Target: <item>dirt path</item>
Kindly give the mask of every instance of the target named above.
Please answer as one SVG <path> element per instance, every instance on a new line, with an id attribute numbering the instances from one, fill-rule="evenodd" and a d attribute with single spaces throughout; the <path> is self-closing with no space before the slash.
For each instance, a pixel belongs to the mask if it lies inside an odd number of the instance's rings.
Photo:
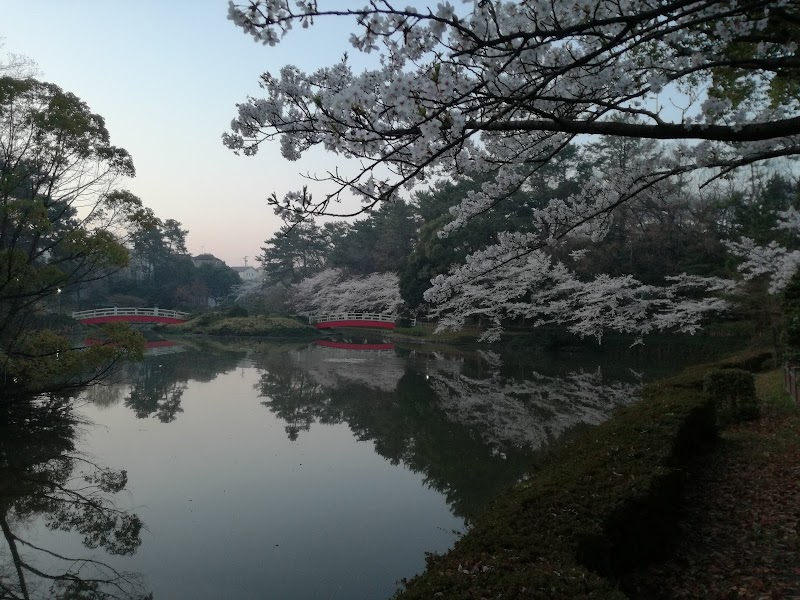
<path id="1" fill-rule="evenodd" d="M 700 460 L 691 472 L 686 502 L 686 515 L 678 533 L 680 541 L 674 558 L 630 577 L 623 583 L 629 597 L 642 600 L 693 599 L 800 599 L 800 413 L 782 390 L 781 373 L 773 372 L 758 377 L 757 385 L 762 403 L 762 418 L 758 421 L 733 427 L 723 433 L 719 444 L 713 453 Z"/>

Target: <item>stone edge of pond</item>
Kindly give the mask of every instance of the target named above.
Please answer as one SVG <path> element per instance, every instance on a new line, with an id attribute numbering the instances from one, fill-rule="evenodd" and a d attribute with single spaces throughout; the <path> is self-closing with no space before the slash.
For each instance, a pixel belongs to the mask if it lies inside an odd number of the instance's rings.
<path id="1" fill-rule="evenodd" d="M 712 363 L 691 367 L 679 375 L 647 385 L 642 391 L 642 401 L 617 411 L 612 418 L 559 449 L 540 469 L 493 501 L 485 512 L 473 521 L 471 529 L 444 555 L 429 555 L 425 572 L 404 582 L 405 589 L 396 592 L 395 600 L 554 598 L 626 599 L 616 582 L 623 574 L 667 554 L 676 531 L 687 465 L 695 457 L 710 449 L 717 437 L 716 413 L 713 399 L 703 392 L 703 378 L 711 369 L 736 368 L 757 372 L 773 354 L 766 351 L 751 351 Z"/>

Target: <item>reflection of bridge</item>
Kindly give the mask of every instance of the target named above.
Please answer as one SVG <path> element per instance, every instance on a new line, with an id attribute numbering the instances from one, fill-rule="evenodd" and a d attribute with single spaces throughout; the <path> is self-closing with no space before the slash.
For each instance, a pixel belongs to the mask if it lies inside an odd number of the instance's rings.
<path id="1" fill-rule="evenodd" d="M 395 348 L 395 344 L 391 343 L 355 343 L 341 342 L 326 340 L 316 340 L 314 343 L 319 346 L 345 350 L 368 351 L 375 351 L 392 350 Z"/>
<path id="2" fill-rule="evenodd" d="M 340 327 L 356 327 L 379 328 L 394 329 L 396 326 L 395 322 L 396 318 L 396 314 L 378 313 L 355 313 L 348 312 L 323 315 L 311 315 L 308 321 L 318 329 Z"/>
<path id="3" fill-rule="evenodd" d="M 98 324 L 123 321 L 133 323 L 155 323 L 172 324 L 185 322 L 189 317 L 188 313 L 171 310 L 166 310 L 157 308 L 121 308 L 114 307 L 80 311 L 74 311 L 71 317 L 85 324 Z"/>

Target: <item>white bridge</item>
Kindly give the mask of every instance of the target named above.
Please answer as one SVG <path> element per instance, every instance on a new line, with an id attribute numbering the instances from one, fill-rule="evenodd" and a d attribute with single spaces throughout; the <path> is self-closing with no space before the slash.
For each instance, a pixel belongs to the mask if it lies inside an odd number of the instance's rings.
<path id="1" fill-rule="evenodd" d="M 382 313 L 372 313 L 343 312 L 321 315 L 317 314 L 309 316 L 309 323 L 314 325 L 318 328 L 349 327 L 395 328 L 397 316 L 396 314 Z"/>
<path id="2" fill-rule="evenodd" d="M 144 323 L 172 323 L 185 322 L 190 317 L 189 313 L 162 309 L 156 307 L 150 308 L 126 307 L 127 308 L 111 307 L 88 310 L 72 312 L 73 318 L 87 324 L 94 324 L 121 321 Z"/>

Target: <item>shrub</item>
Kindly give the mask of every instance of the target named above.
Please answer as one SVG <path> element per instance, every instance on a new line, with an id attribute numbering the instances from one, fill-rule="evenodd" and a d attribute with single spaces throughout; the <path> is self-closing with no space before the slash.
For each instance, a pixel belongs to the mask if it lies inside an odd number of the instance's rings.
<path id="1" fill-rule="evenodd" d="M 247 309 L 239 305 L 235 305 L 228 309 L 227 314 L 228 317 L 248 317 L 249 313 Z"/>
<path id="2" fill-rule="evenodd" d="M 217 314 L 212 312 L 207 313 L 203 314 L 196 319 L 196 324 L 200 326 L 207 326 L 219 320 L 221 316 Z"/>
<path id="3" fill-rule="evenodd" d="M 703 382 L 704 391 L 712 398 L 715 404 L 718 426 L 724 426 L 759 417 L 759 411 L 753 374 L 740 369 L 730 368 L 732 369 L 719 369 L 711 371 L 705 375 Z"/>

